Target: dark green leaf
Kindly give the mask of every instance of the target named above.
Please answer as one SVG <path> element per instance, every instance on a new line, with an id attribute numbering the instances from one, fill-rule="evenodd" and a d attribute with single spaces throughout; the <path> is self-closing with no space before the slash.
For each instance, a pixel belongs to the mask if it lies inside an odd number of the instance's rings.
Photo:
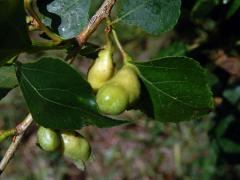
<path id="1" fill-rule="evenodd" d="M 71 66 L 59 59 L 47 58 L 43 58 L 36 63 L 20 64 L 18 66 L 17 72 L 19 84 L 34 120 L 43 126 L 55 129 L 79 129 L 86 125 L 95 125 L 99 127 L 109 127 L 126 123 L 126 121 L 116 120 L 102 116 L 98 113 L 94 95 L 90 86 L 81 76 L 78 72 L 74 70 Z"/>
<path id="2" fill-rule="evenodd" d="M 228 116 L 220 121 L 219 122 L 219 123 L 216 128 L 215 133 L 217 137 L 219 137 L 223 136 L 225 132 L 231 123 L 235 120 L 234 116 L 230 116 L 232 115 Z"/>
<path id="3" fill-rule="evenodd" d="M 219 79 L 215 74 L 209 71 L 206 71 L 206 74 L 209 86 L 212 87 L 216 85 L 218 83 L 219 83 L 220 80 Z"/>
<path id="4" fill-rule="evenodd" d="M 167 58 L 157 59 L 158 60 L 142 63 L 134 63 L 139 70 L 140 76 L 149 92 L 153 104 L 155 119 L 160 120 L 166 122 L 177 122 L 197 118 L 208 113 L 213 106 L 212 94 L 207 84 L 205 72 L 201 66 L 197 62 L 192 59 L 185 57 L 165 57 Z"/>
<path id="5" fill-rule="evenodd" d="M 232 3 L 230 8 L 227 14 L 228 19 L 229 18 L 235 14 L 240 7 L 240 1 L 238 0 L 234 0 Z"/>
<path id="6" fill-rule="evenodd" d="M 17 78 L 16 77 L 15 70 L 14 66 L 4 66 L 0 68 L 0 88 L 9 89 L 16 87 L 18 84 Z"/>
<path id="7" fill-rule="evenodd" d="M 225 138 L 221 138 L 218 140 L 219 144 L 225 153 L 240 153 L 240 144 L 238 144 L 229 139 Z"/>
<path id="8" fill-rule="evenodd" d="M 48 1 L 40 0 L 38 3 L 39 9 L 42 14 L 42 19 L 43 23 L 50 27 L 54 30 L 61 36 L 66 39 L 68 39 L 76 36 L 84 28 L 88 21 L 89 16 L 89 12 L 91 0 L 76 0 L 72 1 L 66 0 L 55 0 L 50 2 Z"/>
<path id="9" fill-rule="evenodd" d="M 181 2 L 180 0 L 140 0 L 122 0 L 118 1 L 118 16 L 119 14 L 118 20 L 122 20 L 126 23 L 130 25 L 134 25 L 139 27 L 145 31 L 152 34 L 157 35 L 158 35 L 164 32 L 171 30 L 176 24 L 180 14 L 180 10 Z"/>
<path id="10" fill-rule="evenodd" d="M 0 27 L 1 31 L 0 38 L 0 65 L 1 65 L 15 56 L 23 49 L 28 47 L 31 45 L 30 40 L 28 36 L 26 23 L 25 16 L 24 5 L 24 1 L 22 0 L 1 0 L 0 3 Z"/>
<path id="11" fill-rule="evenodd" d="M 4 66 L 0 68 L 0 99 L 1 99 L 6 96 L 9 91 L 18 85 L 18 84 L 17 80 L 14 66 Z"/>

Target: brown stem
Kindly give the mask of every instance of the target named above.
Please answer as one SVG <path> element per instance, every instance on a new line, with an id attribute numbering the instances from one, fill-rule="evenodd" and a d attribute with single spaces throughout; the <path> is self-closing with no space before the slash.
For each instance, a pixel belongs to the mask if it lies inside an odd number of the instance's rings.
<path id="1" fill-rule="evenodd" d="M 17 134 L 13 139 L 13 140 L 0 163 L 0 176 L 2 172 L 3 172 L 10 160 L 13 156 L 17 148 L 21 141 L 24 134 L 32 122 L 32 118 L 30 113 L 16 128 Z"/>
<path id="2" fill-rule="evenodd" d="M 97 28 L 102 21 L 110 15 L 112 7 L 113 7 L 116 2 L 116 0 L 105 0 L 99 9 L 91 19 L 88 24 L 86 28 L 76 37 L 77 43 L 78 41 L 79 46 L 81 46 L 85 43 L 86 43 L 88 39 L 91 35 Z"/>

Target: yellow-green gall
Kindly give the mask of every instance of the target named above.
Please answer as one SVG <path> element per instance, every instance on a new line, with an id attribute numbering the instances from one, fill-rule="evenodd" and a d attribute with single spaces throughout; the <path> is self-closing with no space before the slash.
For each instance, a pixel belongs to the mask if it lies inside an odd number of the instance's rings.
<path id="1" fill-rule="evenodd" d="M 113 54 L 113 51 L 110 45 L 109 46 L 105 46 L 105 48 L 99 52 L 98 57 L 92 66 L 89 70 L 87 79 L 93 89 L 96 91 L 101 87 L 103 86 L 103 84 L 111 78 L 112 78 L 114 71 L 114 67 L 112 58 Z"/>
<path id="2" fill-rule="evenodd" d="M 125 110 L 128 104 L 128 95 L 124 88 L 119 85 L 116 83 L 109 83 L 105 85 L 98 91 L 96 101 L 98 105 L 99 111 L 105 114 L 114 115 L 115 115 L 119 114 Z"/>
<path id="3" fill-rule="evenodd" d="M 78 133 L 74 131 L 65 131 L 61 133 L 62 140 L 63 152 L 64 156 L 76 161 L 80 160 L 83 161 L 87 161 L 89 158 L 91 154 L 91 149 L 90 145 L 86 139 L 81 135 Z"/>
<path id="4" fill-rule="evenodd" d="M 61 141 L 60 142 L 60 137 L 58 133 L 55 131 L 51 129 L 46 128 L 41 126 L 38 130 L 37 135 L 38 142 L 41 148 L 46 151 L 52 151 L 56 150 L 59 146 Z"/>

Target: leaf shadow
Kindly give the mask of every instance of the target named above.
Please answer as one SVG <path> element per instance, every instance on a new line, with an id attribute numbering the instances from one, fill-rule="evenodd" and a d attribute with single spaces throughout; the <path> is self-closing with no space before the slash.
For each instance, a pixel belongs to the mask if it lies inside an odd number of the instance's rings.
<path id="1" fill-rule="evenodd" d="M 154 112 L 153 103 L 150 96 L 149 92 L 146 87 L 142 81 L 143 80 L 140 80 L 141 86 L 141 93 L 139 99 L 137 103 L 134 107 L 135 108 L 140 110 L 144 113 L 149 117 L 154 119 Z"/>

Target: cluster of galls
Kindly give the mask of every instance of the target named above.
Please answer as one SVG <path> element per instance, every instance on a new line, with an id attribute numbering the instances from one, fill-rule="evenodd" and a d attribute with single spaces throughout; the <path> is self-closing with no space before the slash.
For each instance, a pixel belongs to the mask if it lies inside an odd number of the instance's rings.
<path id="1" fill-rule="evenodd" d="M 111 115 L 117 115 L 121 113 L 135 102 L 138 98 L 140 94 L 140 82 L 138 78 L 138 74 L 135 66 L 130 63 L 131 57 L 126 56 L 124 60 L 124 65 L 120 69 L 115 72 L 114 68 L 115 69 L 112 56 L 113 56 L 113 50 L 112 45 L 109 40 L 106 46 L 99 52 L 98 57 L 90 69 L 88 73 L 88 81 L 93 89 L 96 93 L 96 100 L 98 107 L 99 111 L 104 114 Z M 64 156 L 65 156 L 76 162 L 82 161 L 83 163 L 89 159 L 91 152 L 91 148 L 87 140 L 83 136 L 78 133 L 74 131 L 57 131 L 50 129 L 40 127 L 38 131 L 38 142 L 41 148 L 46 151 L 54 151 L 58 150 L 62 152 Z"/>
<path id="2" fill-rule="evenodd" d="M 89 158 L 91 154 L 91 149 L 90 145 L 86 139 L 81 135 L 78 133 L 74 131 L 57 131 L 43 127 L 42 126 L 38 129 L 37 136 L 38 142 L 41 148 L 46 151 L 59 151 L 63 153 L 63 155 L 70 159 L 74 161 L 79 161 L 86 162 Z"/>
<path id="3" fill-rule="evenodd" d="M 131 57 L 127 57 L 128 59 L 124 59 L 124 64 L 118 71 L 114 73 L 114 65 L 112 55 L 113 57 L 113 49 L 111 43 L 108 43 L 104 48 L 104 49 L 100 51 L 98 57 L 90 69 L 88 73 L 88 81 L 94 90 L 97 92 L 96 99 L 99 111 L 104 114 L 111 115 L 118 115 L 126 109 L 135 102 L 138 98 L 140 94 L 140 83 L 138 77 L 137 71 L 134 65 L 128 63 Z"/>

